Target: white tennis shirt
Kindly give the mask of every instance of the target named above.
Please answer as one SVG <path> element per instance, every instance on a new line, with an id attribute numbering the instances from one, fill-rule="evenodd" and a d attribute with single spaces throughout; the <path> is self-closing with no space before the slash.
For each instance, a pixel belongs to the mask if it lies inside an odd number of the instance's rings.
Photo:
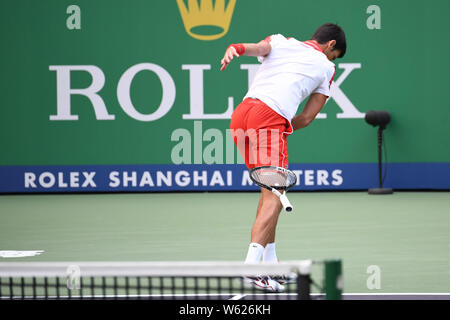
<path id="1" fill-rule="evenodd" d="M 329 60 L 316 43 L 309 41 L 302 42 L 292 38 L 286 38 L 280 34 L 269 36 L 266 40 L 270 42 L 272 48 L 270 53 L 264 57 L 258 57 L 258 61 L 262 63 L 258 70 L 248 91 L 244 98 L 255 98 L 262 101 L 290 122 L 297 112 L 299 106 L 303 100 L 313 93 L 320 93 L 329 97 L 331 83 L 335 73 L 335 65 Z"/>

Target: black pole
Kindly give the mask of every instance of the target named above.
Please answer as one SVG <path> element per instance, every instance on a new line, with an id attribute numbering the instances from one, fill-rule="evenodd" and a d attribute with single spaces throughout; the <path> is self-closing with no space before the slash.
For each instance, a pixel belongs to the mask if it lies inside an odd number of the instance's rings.
<path id="1" fill-rule="evenodd" d="M 298 274 L 297 279 L 297 299 L 300 300 L 310 300 L 311 298 L 310 292 L 311 288 L 311 279 L 309 274 L 303 275 L 305 274 Z"/>
<path id="2" fill-rule="evenodd" d="M 378 152 L 378 171 L 379 187 L 377 188 L 372 188 L 368 190 L 369 195 L 370 194 L 392 194 L 393 190 L 390 188 L 383 188 L 382 183 L 383 185 L 382 176 L 382 147 L 383 135 L 383 131 L 386 127 L 384 125 L 380 125 L 378 129 L 377 135 L 378 141 L 377 140 Z"/>

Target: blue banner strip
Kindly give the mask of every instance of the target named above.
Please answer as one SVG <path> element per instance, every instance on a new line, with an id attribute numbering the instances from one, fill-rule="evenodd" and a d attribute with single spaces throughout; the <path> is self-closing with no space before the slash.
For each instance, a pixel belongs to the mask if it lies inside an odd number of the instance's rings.
<path id="1" fill-rule="evenodd" d="M 225 191 L 258 190 L 249 177 L 249 172 L 244 165 L 85 165 L 83 166 L 0 166 L 0 193 L 67 192 L 142 192 L 165 191 Z M 297 185 L 291 190 L 365 190 L 369 188 L 378 187 L 378 167 L 376 163 L 337 163 L 333 164 L 291 164 L 290 169 L 294 171 L 298 177 Z M 396 189 L 425 189 L 450 190 L 450 163 L 391 163 L 383 165 L 384 187 Z"/>

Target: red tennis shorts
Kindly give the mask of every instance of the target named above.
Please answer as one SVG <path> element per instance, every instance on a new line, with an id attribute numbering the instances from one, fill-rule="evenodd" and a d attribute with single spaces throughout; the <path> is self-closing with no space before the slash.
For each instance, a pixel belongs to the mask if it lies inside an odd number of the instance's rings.
<path id="1" fill-rule="evenodd" d="M 250 169 L 257 167 L 267 165 L 277 166 L 287 168 L 288 166 L 287 137 L 293 130 L 288 120 L 277 113 L 263 102 L 257 99 L 246 98 L 242 103 L 237 106 L 232 115 L 230 126 L 232 137 L 246 165 Z"/>

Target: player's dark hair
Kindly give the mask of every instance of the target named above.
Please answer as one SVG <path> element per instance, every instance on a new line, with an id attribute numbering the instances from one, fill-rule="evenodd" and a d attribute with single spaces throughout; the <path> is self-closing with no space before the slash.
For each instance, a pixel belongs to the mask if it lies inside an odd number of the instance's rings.
<path id="1" fill-rule="evenodd" d="M 324 44 L 331 40 L 335 40 L 336 44 L 333 50 L 340 50 L 339 58 L 341 58 L 345 55 L 346 51 L 346 39 L 345 34 L 342 28 L 336 24 L 330 23 L 326 23 L 318 28 L 313 35 L 311 39 L 316 41 L 320 44 Z"/>

